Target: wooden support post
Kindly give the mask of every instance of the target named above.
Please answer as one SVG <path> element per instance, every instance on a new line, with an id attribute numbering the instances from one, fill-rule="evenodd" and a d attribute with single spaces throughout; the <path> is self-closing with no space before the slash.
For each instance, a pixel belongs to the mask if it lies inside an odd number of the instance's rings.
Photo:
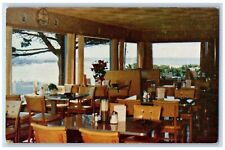
<path id="1" fill-rule="evenodd" d="M 207 63 L 207 73 L 212 77 L 214 73 L 214 66 L 215 68 L 214 63 L 214 54 L 215 46 L 214 48 L 215 44 L 214 46 L 214 41 L 210 41 L 209 43 L 208 41 L 208 48 Z"/>
<path id="2" fill-rule="evenodd" d="M 206 58 L 208 51 L 208 42 L 201 42 L 201 46 L 200 57 L 200 69 L 204 72 L 206 72 L 207 68 L 206 70 L 207 66 L 207 58 Z"/>
<path id="3" fill-rule="evenodd" d="M 214 67 L 214 72 L 217 77 L 218 77 L 219 69 L 219 44 L 218 39 L 215 39 L 214 42 L 214 65 L 213 69 Z"/>
<path id="4" fill-rule="evenodd" d="M 111 70 L 118 70 L 118 40 L 116 39 L 112 39 L 111 50 L 111 56 L 112 60 L 111 61 Z"/>
<path id="5" fill-rule="evenodd" d="M 138 68 L 143 68 L 143 64 L 144 54 L 144 42 L 139 42 L 138 45 L 138 51 L 137 56 L 138 54 L 137 58 L 138 60 Z"/>
<path id="6" fill-rule="evenodd" d="M 6 94 L 12 94 L 12 28 L 11 26 L 7 26 L 6 29 Z"/>
<path id="7" fill-rule="evenodd" d="M 84 36 L 82 35 L 78 35 L 78 79 L 77 84 L 82 84 L 83 80 L 84 72 L 84 44 L 85 46 L 84 40 Z"/>
<path id="8" fill-rule="evenodd" d="M 119 45 L 119 70 L 123 70 L 124 68 L 124 40 L 120 40 Z"/>
<path id="9" fill-rule="evenodd" d="M 67 34 L 66 37 L 67 35 L 66 42 L 66 82 L 64 83 L 70 84 L 74 84 L 75 78 L 75 67 L 74 63 L 76 58 L 75 55 L 76 54 L 75 51 L 75 34 Z"/>
<path id="10" fill-rule="evenodd" d="M 211 76 L 213 76 L 215 69 L 214 71 L 215 64 L 214 66 L 215 62 L 214 63 L 215 55 L 215 51 L 216 47 L 215 46 L 214 41 L 211 41 L 207 42 L 202 42 L 201 45 L 201 51 L 200 62 L 200 66 L 201 70 Z"/>
<path id="11" fill-rule="evenodd" d="M 149 42 L 145 42 L 144 45 L 144 58 L 143 65 L 143 69 L 153 69 L 153 62 L 152 47 L 152 43 Z"/>

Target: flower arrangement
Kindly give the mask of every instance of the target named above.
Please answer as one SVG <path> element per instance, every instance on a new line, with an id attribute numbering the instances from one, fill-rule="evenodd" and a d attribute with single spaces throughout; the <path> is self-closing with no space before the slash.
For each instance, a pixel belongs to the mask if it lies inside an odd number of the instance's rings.
<path id="1" fill-rule="evenodd" d="M 106 62 L 103 60 L 99 60 L 91 65 L 94 67 L 90 68 L 92 69 L 90 70 L 94 72 L 93 78 L 94 76 L 95 82 L 98 82 L 99 80 L 102 81 L 104 80 L 104 77 L 106 73 L 106 69 L 108 69 L 107 66 L 107 62 Z"/>

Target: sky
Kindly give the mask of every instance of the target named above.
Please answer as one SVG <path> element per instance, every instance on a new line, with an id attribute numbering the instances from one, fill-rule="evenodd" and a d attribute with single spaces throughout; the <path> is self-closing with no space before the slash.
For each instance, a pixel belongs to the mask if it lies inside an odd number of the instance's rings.
<path id="1" fill-rule="evenodd" d="M 190 42 L 188 43 L 154 43 L 153 46 L 153 57 L 156 58 L 200 58 L 200 42 Z M 96 45 L 98 46 L 93 46 L 85 47 L 85 57 L 89 57 L 102 58 L 109 57 L 109 45 Z M 135 43 L 128 43 L 127 46 L 127 52 L 126 57 L 129 58 L 135 58 L 137 54 L 137 44 Z M 22 39 L 15 35 L 13 35 L 12 46 L 13 46 L 19 49 L 23 49 L 21 45 L 21 41 Z M 31 46 L 24 48 L 24 49 L 35 48 L 40 48 L 47 47 L 38 41 L 34 41 Z M 42 56 L 37 58 L 42 59 L 43 59 L 55 57 L 50 53 L 45 53 L 40 55 Z M 30 59 L 35 59 L 36 57 L 35 55 L 30 57 Z M 57 47 L 59 45 L 55 44 L 53 44 Z"/>
<path id="2" fill-rule="evenodd" d="M 200 42 L 189 42 L 185 43 L 157 43 L 153 44 L 153 57 L 162 58 L 178 58 L 176 57 L 183 58 L 200 58 Z"/>

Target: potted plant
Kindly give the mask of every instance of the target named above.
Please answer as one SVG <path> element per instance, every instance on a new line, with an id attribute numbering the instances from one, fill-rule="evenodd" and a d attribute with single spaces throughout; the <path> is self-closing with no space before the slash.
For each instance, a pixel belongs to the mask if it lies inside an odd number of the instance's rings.
<path id="1" fill-rule="evenodd" d="M 104 79 L 104 77 L 106 73 L 106 69 L 108 69 L 107 66 L 107 62 L 106 62 L 103 60 L 98 60 L 97 62 L 92 64 L 93 68 L 92 66 L 91 71 L 95 72 L 94 73 L 93 78 L 94 76 L 95 82 L 100 82 L 101 82 L 101 84 Z"/>
<path id="2" fill-rule="evenodd" d="M 51 82 L 48 86 L 48 88 L 50 92 L 51 95 L 53 95 L 57 94 L 57 91 L 58 89 L 56 85 L 52 83 Z"/>

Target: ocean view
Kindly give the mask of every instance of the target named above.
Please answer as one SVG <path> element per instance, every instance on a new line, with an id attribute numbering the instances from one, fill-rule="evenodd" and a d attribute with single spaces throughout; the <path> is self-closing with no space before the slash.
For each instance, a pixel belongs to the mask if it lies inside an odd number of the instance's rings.
<path id="1" fill-rule="evenodd" d="M 39 86 L 44 83 L 51 83 L 58 84 L 58 77 L 59 73 L 57 63 L 56 61 L 46 62 L 32 62 L 27 61 L 29 62 L 20 63 L 16 63 L 14 62 L 12 70 L 13 92 L 13 93 L 20 94 L 32 93 L 33 91 L 33 81 L 37 81 Z M 187 64 L 198 64 L 200 63 L 198 58 L 156 58 L 153 60 L 153 64 L 160 65 L 166 64 L 167 65 L 176 66 L 174 67 L 181 66 Z M 84 71 L 84 73 L 88 76 L 86 77 L 91 79 L 91 83 L 94 84 L 94 78 L 92 77 L 93 73 L 90 68 L 92 67 L 92 63 L 93 63 L 101 58 L 85 58 Z M 136 62 L 136 58 L 129 58 L 126 60 L 126 64 L 132 64 Z M 103 58 L 103 60 L 109 62 L 109 58 Z M 108 62 L 107 67 L 109 67 L 110 64 Z"/>

